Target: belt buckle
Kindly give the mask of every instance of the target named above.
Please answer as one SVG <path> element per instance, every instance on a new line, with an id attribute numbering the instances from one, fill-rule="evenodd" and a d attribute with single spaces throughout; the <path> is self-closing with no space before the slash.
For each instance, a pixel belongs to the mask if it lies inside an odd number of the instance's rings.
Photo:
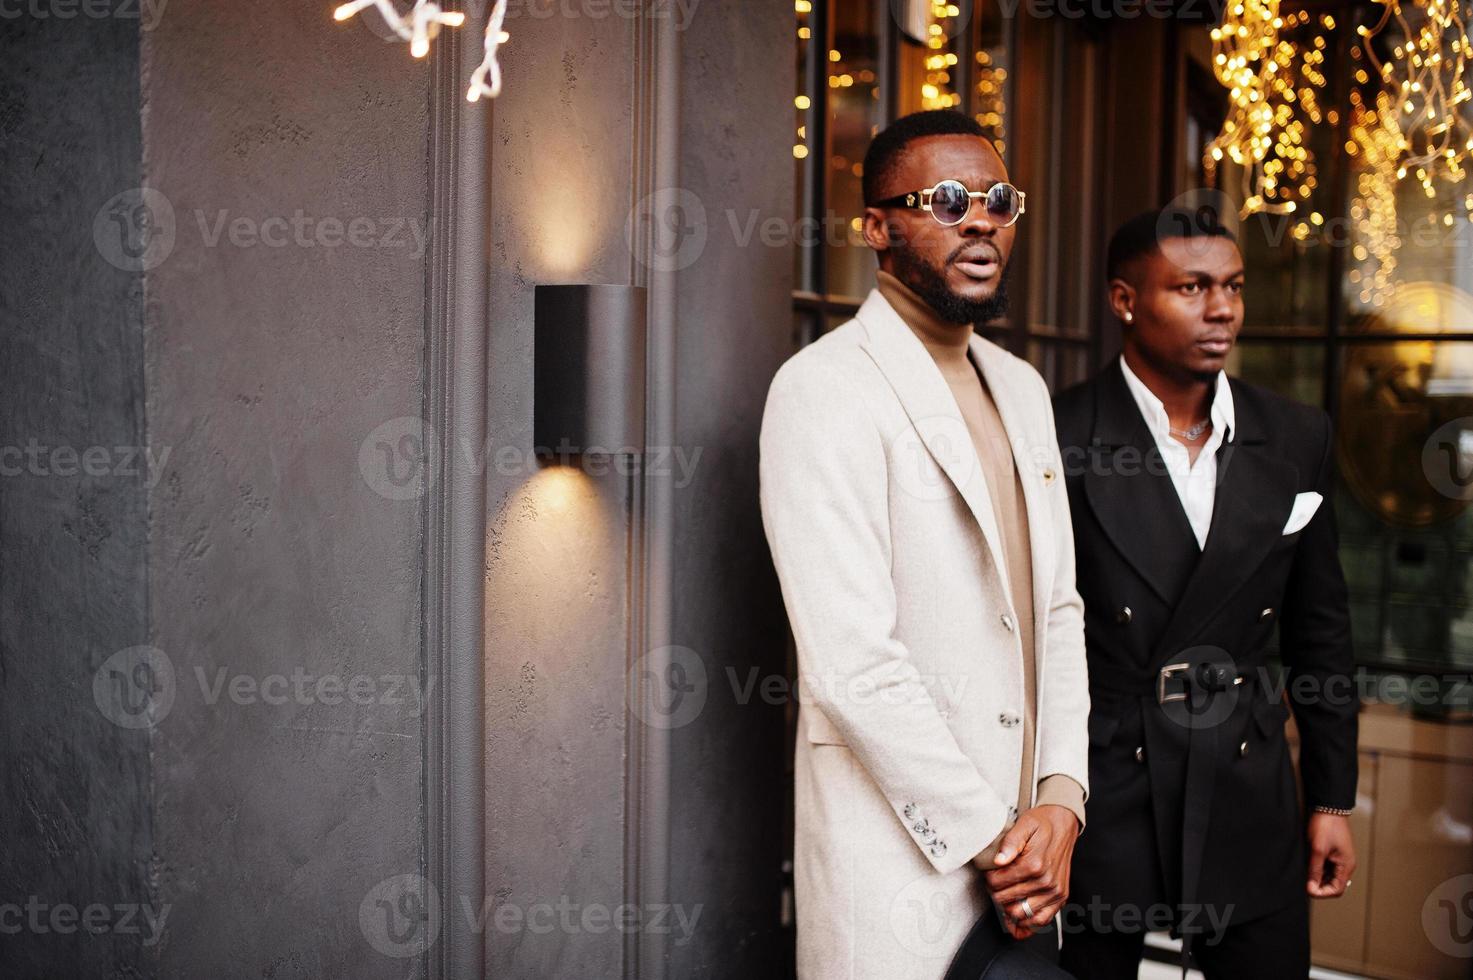
<path id="1" fill-rule="evenodd" d="M 1158 703 L 1164 704 L 1169 702 L 1182 701 L 1188 700 L 1188 693 L 1184 690 L 1179 693 L 1167 694 L 1166 689 L 1166 683 L 1172 678 L 1191 669 L 1192 665 L 1188 663 L 1178 663 L 1164 666 L 1158 674 L 1157 687 L 1157 695 Z"/>

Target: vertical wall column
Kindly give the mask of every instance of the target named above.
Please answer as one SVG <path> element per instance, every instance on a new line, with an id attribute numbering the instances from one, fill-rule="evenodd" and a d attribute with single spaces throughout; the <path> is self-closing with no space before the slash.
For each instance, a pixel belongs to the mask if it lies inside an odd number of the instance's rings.
<path id="1" fill-rule="evenodd" d="M 426 878 L 445 907 L 438 942 L 429 949 L 429 976 L 438 980 L 472 980 L 486 975 L 483 928 L 474 916 L 465 916 L 465 897 L 478 910 L 485 896 L 486 717 L 484 695 L 486 484 L 484 472 L 468 462 L 466 449 L 486 444 L 489 261 L 487 235 L 493 102 L 469 103 L 464 95 L 466 80 L 480 60 L 488 6 L 472 4 L 461 32 L 443 32 L 434 50 L 430 138 L 431 207 L 437 219 L 427 272 L 425 420 L 435 449 L 429 456 L 433 476 L 426 496 L 424 674 L 429 695 L 425 734 Z"/>

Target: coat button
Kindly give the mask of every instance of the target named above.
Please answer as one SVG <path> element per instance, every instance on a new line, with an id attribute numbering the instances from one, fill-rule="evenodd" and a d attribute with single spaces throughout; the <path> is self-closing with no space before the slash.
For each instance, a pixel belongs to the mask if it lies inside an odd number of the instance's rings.
<path id="1" fill-rule="evenodd" d="M 1134 753 L 1135 759 L 1138 763 L 1144 761 L 1144 750 L 1143 746 L 1138 746 Z"/>
<path id="2" fill-rule="evenodd" d="M 1240 743 L 1239 749 L 1239 753 L 1240 757 L 1245 757 L 1248 753 L 1248 744 L 1245 740 L 1244 742 Z"/>
<path id="3" fill-rule="evenodd" d="M 1131 622 L 1133 613 L 1129 606 L 1123 606 L 1118 612 L 1116 618 L 1117 622 L 1121 624 L 1127 624 Z"/>
<path id="4" fill-rule="evenodd" d="M 999 723 L 1008 728 L 1012 728 L 1019 724 L 1020 720 L 1015 714 L 1004 713 L 999 716 Z"/>
<path id="5" fill-rule="evenodd" d="M 1006 613 L 1001 615 L 1001 622 L 1009 632 L 1013 632 L 1015 628 L 1015 624 L 1012 616 Z"/>
<path id="6" fill-rule="evenodd" d="M 1274 614 L 1274 609 L 1270 607 L 1262 610 L 1260 614 L 1260 621 L 1270 620 Z"/>

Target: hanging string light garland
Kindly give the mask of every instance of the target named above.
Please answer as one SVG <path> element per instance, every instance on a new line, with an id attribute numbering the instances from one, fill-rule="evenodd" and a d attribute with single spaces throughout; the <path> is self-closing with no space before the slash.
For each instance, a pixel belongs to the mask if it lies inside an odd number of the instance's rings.
<path id="1" fill-rule="evenodd" d="M 926 75 L 922 87 L 922 107 L 927 110 L 951 108 L 961 104 L 961 94 L 949 91 L 951 83 L 951 69 L 958 63 L 958 55 L 945 50 L 950 32 L 947 22 L 960 16 L 961 10 L 956 4 L 937 0 L 930 0 L 928 13 L 925 63 Z"/>
<path id="2" fill-rule="evenodd" d="M 1392 114 L 1401 137 L 1396 172 L 1399 180 L 1413 172 L 1428 199 L 1436 198 L 1438 183 L 1459 184 L 1467 174 L 1464 163 L 1473 151 L 1473 136 L 1464 106 L 1473 96 L 1464 75 L 1472 54 L 1461 0 L 1413 0 L 1411 17 L 1400 0 L 1385 0 L 1380 21 L 1372 28 L 1361 27 L 1362 49 L 1380 78 L 1384 91 L 1396 102 Z M 1373 42 L 1394 20 L 1402 36 L 1392 44 L 1392 58 L 1382 61 Z M 1451 224 L 1451 213 L 1444 216 Z"/>
<path id="3" fill-rule="evenodd" d="M 1397 254 L 1403 243 L 1403 230 L 1398 220 L 1398 188 L 1412 176 L 1431 206 L 1421 218 L 1431 226 L 1452 227 L 1456 206 L 1473 222 L 1473 196 L 1460 186 L 1468 174 L 1467 159 L 1473 152 L 1473 134 L 1465 104 L 1473 98 L 1465 76 L 1473 51 L 1468 38 L 1462 0 L 1381 0 L 1381 17 L 1373 27 L 1359 26 L 1360 43 L 1351 50 L 1354 83 L 1374 88 L 1374 107 L 1358 87 L 1351 90 L 1350 137 L 1344 149 L 1359 162 L 1350 209 L 1358 239 L 1351 250 L 1355 264 L 1346 275 L 1363 305 L 1382 307 L 1399 285 Z"/>
<path id="4" fill-rule="evenodd" d="M 391 32 L 410 43 L 411 53 L 417 59 L 428 54 L 430 42 L 436 38 L 443 27 L 461 27 L 466 19 L 462 12 L 445 10 L 433 0 L 416 0 L 407 17 L 401 15 L 393 0 L 350 0 L 336 8 L 333 15 L 335 20 L 344 21 L 373 6 Z M 502 89 L 498 56 L 500 46 L 510 40 L 509 35 L 503 28 L 507 0 L 495 0 L 484 37 L 484 55 L 481 64 L 473 71 L 467 90 L 467 101 L 474 102 L 483 97 L 496 98 Z"/>
<path id="5" fill-rule="evenodd" d="M 498 57 L 500 45 L 509 41 L 510 35 L 502 29 L 505 15 L 506 0 L 497 0 L 491 12 L 483 42 L 484 52 L 482 63 L 473 71 L 467 94 L 467 101 L 476 102 L 481 97 L 496 98 L 500 93 L 502 84 Z"/>
<path id="6" fill-rule="evenodd" d="M 1006 68 L 996 62 L 987 50 L 978 50 L 975 55 L 977 64 L 974 70 L 976 74 L 976 99 L 974 119 L 990 132 L 990 136 L 1000 155 L 1006 153 L 1006 106 L 1005 85 L 1008 75 Z"/>
<path id="7" fill-rule="evenodd" d="M 1229 110 L 1221 131 L 1206 147 L 1205 167 L 1209 180 L 1225 158 L 1242 167 L 1242 217 L 1255 213 L 1290 214 L 1307 202 L 1319 182 L 1314 157 L 1307 144 L 1307 127 L 1324 121 L 1319 99 L 1326 82 L 1322 69 L 1326 54 L 1325 34 L 1317 32 L 1308 44 L 1296 45 L 1288 35 L 1307 26 L 1312 18 L 1302 10 L 1281 17 L 1278 0 L 1237 0 L 1225 12 L 1223 24 L 1212 29 L 1214 75 L 1229 92 Z M 1329 14 L 1320 16 L 1318 28 L 1332 30 L 1335 22 Z"/>
<path id="8" fill-rule="evenodd" d="M 1359 289 L 1361 304 L 1381 306 L 1396 286 L 1397 253 L 1402 243 L 1397 227 L 1397 172 L 1404 138 L 1397 124 L 1397 107 L 1385 90 L 1376 93 L 1375 108 L 1368 106 L 1359 90 L 1351 89 L 1350 132 L 1345 148 L 1349 156 L 1358 158 L 1360 165 L 1350 206 L 1350 217 L 1355 223 L 1359 239 L 1352 248 L 1353 267 L 1347 273 L 1348 281 Z"/>
<path id="9" fill-rule="evenodd" d="M 1357 160 L 1349 215 L 1358 232 L 1347 277 L 1363 304 L 1381 306 L 1395 290 L 1403 231 L 1398 224 L 1398 187 L 1414 179 L 1433 209 L 1424 218 L 1431 225 L 1452 226 L 1456 209 L 1473 222 L 1473 195 L 1462 185 L 1473 166 L 1473 93 L 1467 77 L 1473 56 L 1464 4 L 1473 0 L 1377 0 L 1383 11 L 1374 27 L 1359 26 L 1360 43 L 1352 48 L 1354 86 L 1350 92 L 1346 154 Z M 1332 15 L 1281 14 L 1279 0 L 1230 0 L 1221 26 L 1211 30 L 1215 77 L 1229 92 L 1229 110 L 1221 131 L 1207 146 L 1203 166 L 1210 181 L 1224 159 L 1242 167 L 1242 218 L 1254 213 L 1292 214 L 1306 209 L 1318 182 L 1313 152 L 1308 145 L 1310 126 L 1337 122 L 1337 110 L 1320 111 L 1325 85 L 1326 34 L 1336 27 Z M 1290 229 L 1295 240 L 1307 242 L 1325 229 L 1325 216 L 1313 210 Z M 1290 36 L 1312 25 L 1319 30 L 1304 40 Z"/>

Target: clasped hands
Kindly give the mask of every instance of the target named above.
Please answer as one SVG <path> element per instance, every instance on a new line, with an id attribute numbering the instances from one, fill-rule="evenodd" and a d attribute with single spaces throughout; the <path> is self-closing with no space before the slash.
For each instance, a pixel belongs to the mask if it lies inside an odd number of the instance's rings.
<path id="1" fill-rule="evenodd" d="M 1024 811 L 1002 839 L 991 869 L 983 869 L 986 885 L 996 903 L 1004 912 L 1003 925 L 1015 939 L 1025 939 L 1048 924 L 1062 907 L 1068 896 L 1070 862 L 1080 825 L 1072 811 L 1062 806 L 1047 804 Z"/>

